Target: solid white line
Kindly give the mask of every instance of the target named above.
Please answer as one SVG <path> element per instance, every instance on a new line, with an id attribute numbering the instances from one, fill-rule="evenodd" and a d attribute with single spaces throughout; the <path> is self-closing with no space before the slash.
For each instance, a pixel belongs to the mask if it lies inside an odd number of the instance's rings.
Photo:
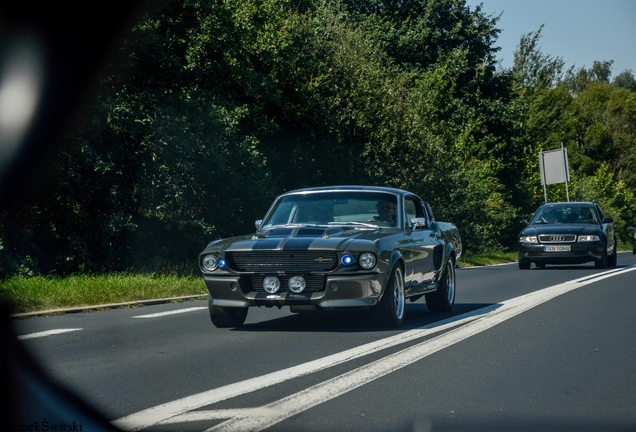
<path id="1" fill-rule="evenodd" d="M 134 316 L 131 318 L 153 318 L 166 316 L 184 313 L 197 311 L 201 310 L 208 309 L 208 307 L 194 307 L 190 308 L 182 309 L 172 311 L 157 313 L 142 315 Z"/>
<path id="2" fill-rule="evenodd" d="M 608 271 L 591 277 L 582 278 L 550 287 L 494 305 L 349 350 L 291 368 L 215 389 L 141 411 L 113 421 L 114 425 L 127 430 L 140 430 L 192 410 L 310 373 L 402 343 L 422 337 L 463 324 L 461 327 L 374 362 L 258 409 L 234 412 L 237 416 L 209 430 L 262 430 L 314 406 L 334 398 L 465 339 L 565 293 L 603 279 L 636 270 L 635 266 L 624 269 Z"/>
<path id="3" fill-rule="evenodd" d="M 44 337 L 52 335 L 59 334 L 76 331 L 82 330 L 80 327 L 75 329 L 59 329 L 44 331 L 40 332 L 17 336 L 17 340 L 25 340 L 35 338 Z"/>
<path id="4" fill-rule="evenodd" d="M 158 423 L 163 420 L 208 405 L 255 391 L 315 372 L 397 345 L 433 334 L 475 319 L 481 315 L 496 309 L 499 305 L 493 305 L 488 307 L 443 320 L 409 331 L 377 341 L 366 344 L 319 359 L 296 366 L 193 395 L 157 406 L 123 417 L 112 422 L 115 426 L 127 430 L 140 430 Z"/>

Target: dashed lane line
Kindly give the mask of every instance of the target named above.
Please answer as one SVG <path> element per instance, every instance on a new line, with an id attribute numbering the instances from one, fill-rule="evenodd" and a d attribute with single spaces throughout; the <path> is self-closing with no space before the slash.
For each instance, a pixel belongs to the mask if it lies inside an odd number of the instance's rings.
<path id="1" fill-rule="evenodd" d="M 75 328 L 73 329 L 56 329 L 45 331 L 28 334 L 16 336 L 18 340 L 24 340 L 43 337 L 70 332 L 79 331 L 83 328 Z"/>
<path id="2" fill-rule="evenodd" d="M 198 311 L 202 310 L 206 310 L 209 308 L 206 306 L 204 307 L 194 307 L 182 309 L 171 311 L 156 313 L 141 315 L 134 316 L 131 318 L 154 318 L 172 315 L 178 314 Z"/>

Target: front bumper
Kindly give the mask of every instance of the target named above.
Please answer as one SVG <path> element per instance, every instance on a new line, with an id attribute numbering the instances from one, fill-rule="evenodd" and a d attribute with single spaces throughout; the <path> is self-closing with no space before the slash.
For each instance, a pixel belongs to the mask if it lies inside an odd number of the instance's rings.
<path id="1" fill-rule="evenodd" d="M 377 304 L 382 294 L 382 289 L 387 283 L 389 275 L 385 273 L 374 272 L 365 274 L 347 275 L 327 275 L 322 289 L 311 292 L 295 293 L 288 291 L 284 291 L 273 294 L 268 293 L 258 287 L 253 287 L 250 281 L 250 275 L 204 275 L 204 280 L 213 305 L 228 307 L 244 307 L 261 306 L 270 307 L 293 306 L 316 306 L 321 308 L 354 307 L 371 306 Z"/>
<path id="2" fill-rule="evenodd" d="M 600 261 L 602 258 L 604 245 L 601 241 L 585 243 L 581 242 L 558 244 L 536 244 L 520 243 L 518 250 L 518 258 L 519 262 L 530 262 L 548 264 L 576 264 Z M 545 246 L 570 246 L 571 251 L 546 251 Z"/>

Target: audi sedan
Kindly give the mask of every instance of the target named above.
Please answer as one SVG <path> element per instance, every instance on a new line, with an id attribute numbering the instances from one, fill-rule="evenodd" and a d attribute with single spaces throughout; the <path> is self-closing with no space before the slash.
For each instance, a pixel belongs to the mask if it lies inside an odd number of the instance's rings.
<path id="1" fill-rule="evenodd" d="M 532 218 L 518 236 L 518 265 L 520 269 L 530 269 L 532 262 L 537 267 L 542 268 L 549 264 L 577 264 L 593 262 L 597 268 L 615 267 L 617 262 L 616 247 L 617 243 L 612 218 L 605 215 L 599 205 L 595 202 L 558 202 L 556 203 L 545 203 L 537 209 Z"/>

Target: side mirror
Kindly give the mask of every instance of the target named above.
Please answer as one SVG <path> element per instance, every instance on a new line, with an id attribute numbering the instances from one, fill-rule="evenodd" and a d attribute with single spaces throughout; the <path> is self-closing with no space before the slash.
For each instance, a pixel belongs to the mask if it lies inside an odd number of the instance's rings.
<path id="1" fill-rule="evenodd" d="M 264 220 L 260 219 L 255 221 L 255 228 L 258 230 L 260 227 L 263 221 Z"/>
<path id="2" fill-rule="evenodd" d="M 605 217 L 602 222 L 603 223 L 613 223 L 613 218 L 609 217 Z"/>
<path id="3" fill-rule="evenodd" d="M 525 218 L 521 220 L 521 222 L 527 225 L 529 222 L 529 220 Z"/>
<path id="4" fill-rule="evenodd" d="M 428 226 L 426 218 L 413 218 L 411 219 L 411 223 L 412 225 L 414 230 L 420 228 L 425 228 Z"/>

